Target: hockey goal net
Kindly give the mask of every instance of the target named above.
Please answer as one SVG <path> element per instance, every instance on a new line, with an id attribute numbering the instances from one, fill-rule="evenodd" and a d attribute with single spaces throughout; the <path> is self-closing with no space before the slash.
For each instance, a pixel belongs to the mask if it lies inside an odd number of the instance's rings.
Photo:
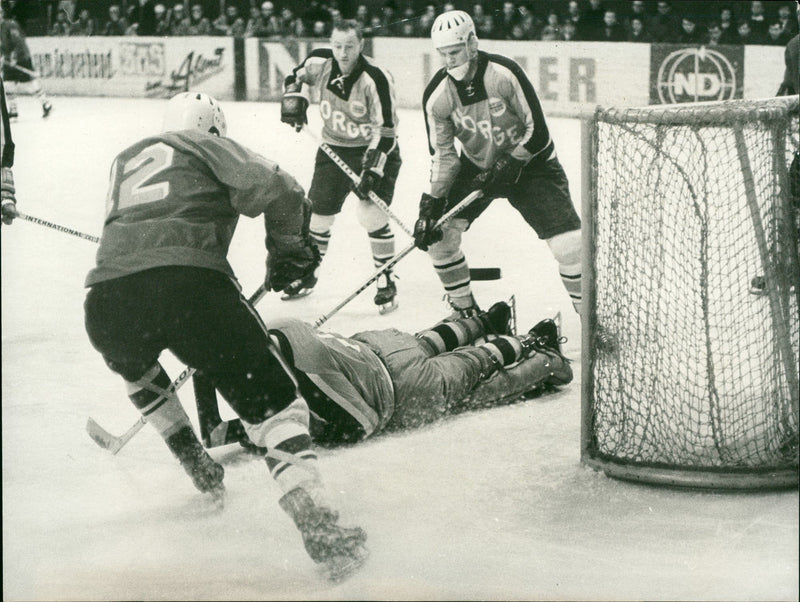
<path id="1" fill-rule="evenodd" d="M 588 203 L 584 205 L 584 277 L 582 461 L 614 477 L 681 486 L 721 488 L 789 487 L 798 485 L 798 380 L 800 271 L 796 215 L 790 198 L 788 165 L 798 144 L 798 100 L 797 96 L 757 101 L 733 101 L 632 109 L 598 109 L 590 123 Z"/>

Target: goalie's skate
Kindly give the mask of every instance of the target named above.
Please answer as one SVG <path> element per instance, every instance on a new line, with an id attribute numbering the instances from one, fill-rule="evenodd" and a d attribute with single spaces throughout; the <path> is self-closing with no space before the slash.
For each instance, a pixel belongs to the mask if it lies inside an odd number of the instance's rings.
<path id="1" fill-rule="evenodd" d="M 281 300 L 286 301 L 299 299 L 307 296 L 312 293 L 317 282 L 317 278 L 313 275 L 304 279 L 299 279 L 294 281 L 285 288 L 281 296 Z"/>
<path id="2" fill-rule="evenodd" d="M 399 306 L 396 299 L 397 291 L 396 285 L 392 277 L 391 270 L 388 270 L 378 277 L 377 283 L 378 287 L 374 299 L 374 303 L 378 306 L 380 314 L 385 314 L 395 310 Z"/>
<path id="3" fill-rule="evenodd" d="M 551 319 L 545 319 L 536 324 L 521 341 L 522 345 L 526 352 L 536 350 L 551 350 L 561 355 L 561 344 L 566 342 L 566 338 L 559 335 L 559 328 L 555 320 Z"/>
<path id="4" fill-rule="evenodd" d="M 512 322 L 512 310 L 509 304 L 501 301 L 494 304 L 485 312 L 480 312 L 479 317 L 484 326 L 486 333 L 496 335 L 513 335 Z"/>
<path id="5" fill-rule="evenodd" d="M 365 546 L 366 534 L 360 527 L 345 528 L 338 525 L 338 514 L 328 508 L 317 505 L 305 489 L 298 487 L 285 494 L 278 503 L 294 521 L 302 536 L 305 547 L 310 557 L 318 564 L 321 571 L 329 580 L 337 582 L 346 578 L 363 565 L 369 554 Z"/>

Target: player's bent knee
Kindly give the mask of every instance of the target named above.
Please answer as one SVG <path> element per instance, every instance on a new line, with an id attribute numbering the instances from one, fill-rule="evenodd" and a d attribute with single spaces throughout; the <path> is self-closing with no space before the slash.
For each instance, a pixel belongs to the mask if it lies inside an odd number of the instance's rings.
<path id="1" fill-rule="evenodd" d="M 430 257 L 435 261 L 439 262 L 455 255 L 460 251 L 461 243 L 461 237 L 463 230 L 457 227 L 448 227 L 443 230 L 443 236 L 442 240 L 429 246 L 428 252 Z"/>
<path id="2" fill-rule="evenodd" d="M 369 232 L 373 232 L 382 228 L 387 225 L 388 221 L 386 216 L 381 209 L 371 202 L 360 200 L 357 210 L 357 218 L 360 225 Z"/>
<path id="3" fill-rule="evenodd" d="M 579 229 L 556 235 L 546 240 L 556 261 L 562 265 L 580 265 L 581 261 L 581 230 Z"/>
<path id="4" fill-rule="evenodd" d="M 326 232 L 330 230 L 335 220 L 335 215 L 321 215 L 313 212 L 310 217 L 309 228 L 312 232 Z"/>

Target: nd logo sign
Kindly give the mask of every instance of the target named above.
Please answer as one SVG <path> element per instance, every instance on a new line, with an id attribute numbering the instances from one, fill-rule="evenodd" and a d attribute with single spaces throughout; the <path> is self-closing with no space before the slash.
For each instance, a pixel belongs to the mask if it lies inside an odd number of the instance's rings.
<path id="1" fill-rule="evenodd" d="M 720 51 L 703 47 L 687 47 L 667 53 L 659 62 L 655 84 L 656 97 L 651 100 L 665 104 L 718 100 L 729 100 L 740 96 L 741 82 L 737 67 L 743 62 Z"/>

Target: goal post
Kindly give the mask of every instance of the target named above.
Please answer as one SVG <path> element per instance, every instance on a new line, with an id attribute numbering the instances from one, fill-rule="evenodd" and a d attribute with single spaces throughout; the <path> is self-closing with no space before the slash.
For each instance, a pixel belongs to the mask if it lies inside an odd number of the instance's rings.
<path id="1" fill-rule="evenodd" d="M 788 166 L 798 143 L 798 96 L 754 101 L 729 101 L 639 108 L 597 109 L 584 125 L 584 231 L 581 461 L 613 477 L 666 485 L 728 489 L 784 488 L 798 486 L 798 457 L 800 322 L 800 261 L 798 257 L 798 216 L 789 194 Z"/>

